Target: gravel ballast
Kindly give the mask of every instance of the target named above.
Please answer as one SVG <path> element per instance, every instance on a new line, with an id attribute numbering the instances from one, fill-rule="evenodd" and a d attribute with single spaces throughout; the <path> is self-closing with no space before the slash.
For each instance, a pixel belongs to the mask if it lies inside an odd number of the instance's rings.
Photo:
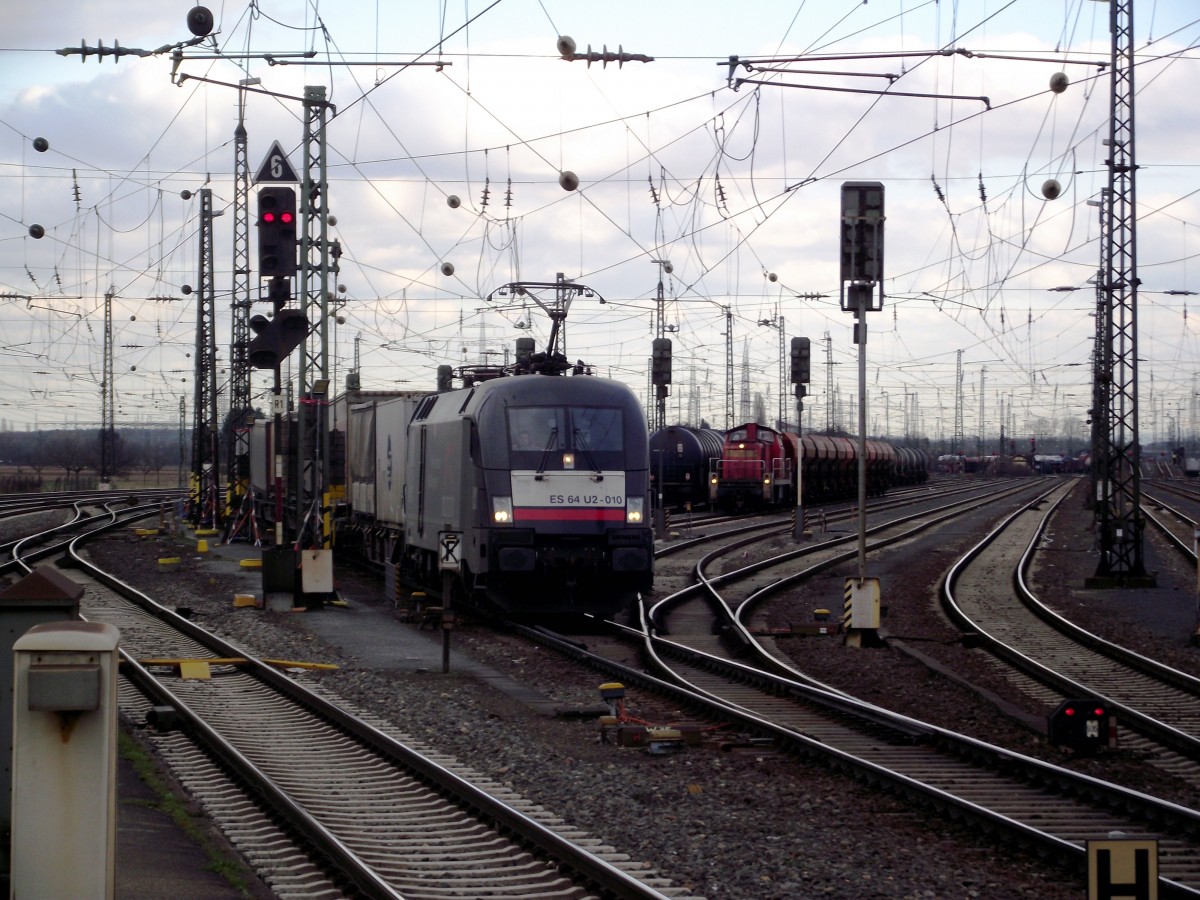
<path id="1" fill-rule="evenodd" d="M 189 538 L 133 538 L 132 533 L 107 540 L 92 550 L 93 557 L 168 606 L 190 606 L 196 621 L 260 656 L 337 663 L 337 672 L 300 676 L 395 724 L 404 733 L 498 780 L 635 858 L 649 862 L 679 887 L 708 898 L 795 898 L 821 896 L 856 898 L 1079 898 L 1086 887 L 1081 876 L 1034 857 L 814 764 L 757 747 L 731 750 L 692 749 L 666 757 L 600 743 L 595 720 L 551 716 L 458 672 L 406 671 L 364 663 L 350 640 L 332 646 L 317 637 L 309 618 L 340 615 L 336 607 L 300 615 L 232 607 L 233 594 L 255 588 L 253 577 L 220 569 L 218 551 L 200 558 Z M 1096 774 L 1109 762 L 1066 759 L 1037 734 L 895 649 L 848 650 L 836 636 L 781 640 L 801 668 L 837 687 L 907 714 Z M 1001 669 L 977 651 L 964 650 L 937 606 L 936 585 L 955 553 L 979 537 L 963 531 L 888 551 L 880 560 L 889 631 L 1036 717 L 1040 709 L 1004 680 Z M 1073 548 L 1034 573 L 1035 587 L 1072 617 L 1119 632 L 1115 639 L 1194 672 L 1199 668 L 1188 630 L 1147 626 L 1144 609 L 1119 592 L 1084 592 L 1081 580 L 1096 567 L 1089 539 L 1091 515 L 1072 497 L 1050 533 L 1059 546 Z M 453 634 L 454 648 L 529 686 L 560 707 L 596 707 L 600 676 L 528 644 L 467 623 Z M 379 580 L 342 571 L 338 585 L 349 602 L 391 611 Z M 1167 604 L 1195 579 L 1163 553 L 1154 558 L 1161 567 L 1157 602 Z M 841 594 L 841 571 L 799 593 L 796 610 L 779 612 L 785 620 Z M 690 717 L 630 690 L 630 711 L 659 721 Z M 1144 788 L 1194 806 L 1197 798 L 1175 780 L 1150 772 Z M 158 558 L 183 555 L 181 571 L 159 572 Z M 1131 779 L 1147 768 L 1136 761 L 1116 759 Z"/>

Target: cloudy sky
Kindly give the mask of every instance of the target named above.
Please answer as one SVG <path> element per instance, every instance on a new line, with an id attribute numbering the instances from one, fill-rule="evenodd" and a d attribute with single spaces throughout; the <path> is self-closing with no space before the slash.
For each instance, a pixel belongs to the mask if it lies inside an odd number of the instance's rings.
<path id="1" fill-rule="evenodd" d="M 233 274 L 233 136 L 241 93 L 253 171 L 276 140 L 301 168 L 305 86 L 323 86 L 333 107 L 327 124 L 330 232 L 343 249 L 330 337 L 336 384 L 357 364 L 364 389 L 432 388 L 436 366 L 500 362 L 518 336 L 548 337 L 548 317 L 527 298 L 489 296 L 509 280 L 552 282 L 559 272 L 594 291 L 571 304 L 565 352 L 645 394 L 660 267 L 675 368 L 667 420 L 732 425 L 743 419 L 743 384 L 777 417 L 780 337 L 813 340 L 813 378 L 804 426 L 856 428 L 857 362 L 851 315 L 839 309 L 838 216 L 843 181 L 880 181 L 886 188 L 885 306 L 868 317 L 869 431 L 951 439 L 959 383 L 968 451 L 980 430 L 1019 437 L 1086 432 L 1099 248 L 1096 200 L 1107 181 L 1109 9 L 1097 0 L 833 0 L 731 4 L 702 0 L 581 4 L 572 0 L 466 0 L 462 3 L 286 0 L 212 4 L 218 31 L 173 62 L 170 48 L 188 40 L 188 2 L 42 0 L 5 25 L 0 55 L 0 418 L 8 429 L 99 423 L 106 293 L 113 293 L 113 365 L 118 424 L 178 422 L 181 397 L 191 416 L 195 330 L 199 218 L 198 189 L 212 188 L 219 357 L 227 361 Z M 1190 97 L 1200 76 L 1200 12 L 1190 0 L 1140 0 L 1136 9 L 1140 418 L 1144 441 L 1197 428 L 1200 182 L 1200 118 Z M 590 49 L 654 57 L 621 64 L 562 60 L 558 36 Z M 82 45 L 158 52 L 154 55 L 61 55 Z M 727 422 L 726 328 L 732 327 L 733 421 Z M 262 403 L 268 377 L 254 374 L 255 403 Z M 563 190 L 560 172 L 576 173 L 579 189 Z M 1046 180 L 1057 179 L 1062 196 L 1044 199 Z M 1048 88 L 1060 71 L 1070 82 L 1061 94 Z"/>

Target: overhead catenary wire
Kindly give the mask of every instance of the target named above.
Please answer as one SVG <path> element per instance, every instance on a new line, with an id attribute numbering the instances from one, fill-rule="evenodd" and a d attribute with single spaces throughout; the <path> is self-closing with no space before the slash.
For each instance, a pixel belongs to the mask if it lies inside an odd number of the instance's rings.
<path id="1" fill-rule="evenodd" d="M 680 208 L 690 210 L 691 214 L 688 218 L 689 225 L 685 228 L 677 228 L 676 223 L 666 216 L 657 214 L 658 222 L 653 229 L 662 232 L 662 239 L 644 240 L 647 235 L 634 235 L 643 238 L 640 247 L 635 240 L 632 252 L 626 255 L 625 259 L 634 259 L 639 253 L 648 252 L 657 253 L 657 246 L 677 243 L 676 233 L 682 236 L 698 250 L 710 254 L 708 270 L 712 271 L 720 266 L 723 260 L 718 256 L 712 256 L 709 249 L 704 249 L 702 237 L 703 231 L 700 227 L 704 221 L 702 211 L 706 205 L 713 206 L 711 199 L 714 195 L 717 180 L 714 176 L 713 170 L 709 168 L 709 174 L 702 180 L 706 190 L 702 193 L 687 186 L 690 180 L 673 175 L 668 181 L 668 185 L 679 184 L 681 192 L 675 192 L 675 199 L 682 204 Z M 779 210 L 769 193 L 765 195 L 759 192 L 764 182 L 755 177 L 750 180 L 747 187 L 750 196 L 756 201 L 753 205 L 755 211 L 752 215 L 764 215 L 769 217 L 776 214 Z M 480 224 L 485 236 L 480 239 L 480 243 L 487 243 L 497 250 L 494 239 L 498 233 L 493 226 Z M 747 227 L 747 234 L 742 251 L 756 256 L 754 232 Z M 721 185 L 728 194 L 729 185 L 736 185 L 737 181 L 721 170 L 719 177 Z M 614 230 L 619 234 L 633 231 L 634 225 L 627 221 L 621 221 L 619 226 L 614 223 Z M 705 296 L 719 298 L 724 294 L 737 293 L 726 285 Z M 471 241 L 475 239 L 471 232 L 464 229 L 458 241 Z M 747 156 L 752 160 L 757 158 L 753 149 L 748 152 L 739 150 L 737 156 Z M 594 192 L 588 196 L 587 203 L 592 204 L 602 203 Z M 699 280 L 690 275 L 686 282 L 699 285 L 704 279 L 703 275 Z M 542 215 L 547 211 L 552 211 L 553 206 L 548 206 L 531 212 Z M 424 227 L 420 220 L 415 219 L 416 231 L 425 231 Z M 998 283 L 1006 285 L 1011 284 L 1012 278 L 998 279 Z M 365 258 L 361 261 L 366 264 L 362 271 L 371 272 L 370 264 Z M 367 256 L 357 251 L 371 249 L 364 247 L 357 247 L 354 256 Z M 447 253 L 446 247 L 438 246 L 436 252 L 440 255 Z M 723 156 L 720 165 L 727 165 L 731 157 Z M 707 195 L 709 200 L 708 204 L 701 203 L 702 195 Z M 722 238 L 730 236 L 730 231 L 721 230 Z M 835 177 L 822 172 L 821 177 L 826 180 L 830 177 Z M 437 179 L 431 176 L 426 183 L 436 183 Z M 368 290 L 361 292 L 367 296 L 377 292 Z M 729 255 L 724 259 L 735 260 L 735 255 Z M 694 185 L 700 182 L 692 178 L 690 184 Z M 436 279 L 431 279 L 430 286 L 436 284 Z M 419 282 L 413 282 L 414 286 L 420 288 Z M 611 207 L 603 210 L 611 214 Z M 1003 247 L 1003 243 L 997 243 L 996 247 Z M 960 251 L 969 249 L 960 246 Z M 610 270 L 621 263 L 615 263 Z M 732 243 L 725 246 L 732 247 Z"/>

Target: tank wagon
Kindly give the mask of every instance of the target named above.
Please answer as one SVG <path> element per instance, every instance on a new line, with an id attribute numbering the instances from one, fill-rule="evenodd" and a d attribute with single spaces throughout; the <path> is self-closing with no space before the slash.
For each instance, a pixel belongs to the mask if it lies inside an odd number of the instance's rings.
<path id="1" fill-rule="evenodd" d="M 694 507 L 709 501 L 708 477 L 710 470 L 721 457 L 725 433 L 714 429 L 676 425 L 654 431 L 650 436 L 650 476 L 653 492 L 661 491 L 664 505 L 679 508 L 690 502 Z"/>

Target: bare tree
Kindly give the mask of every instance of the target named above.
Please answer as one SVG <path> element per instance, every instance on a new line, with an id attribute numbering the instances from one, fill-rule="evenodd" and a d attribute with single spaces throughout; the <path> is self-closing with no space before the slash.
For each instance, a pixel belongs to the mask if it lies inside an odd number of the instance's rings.
<path id="1" fill-rule="evenodd" d="M 158 430 L 131 432 L 127 439 L 120 439 L 123 452 L 122 456 L 133 467 L 143 475 L 148 487 L 150 476 L 154 476 L 154 487 L 160 487 L 160 471 L 167 466 L 177 464 L 178 448 L 178 437 L 170 432 Z"/>

